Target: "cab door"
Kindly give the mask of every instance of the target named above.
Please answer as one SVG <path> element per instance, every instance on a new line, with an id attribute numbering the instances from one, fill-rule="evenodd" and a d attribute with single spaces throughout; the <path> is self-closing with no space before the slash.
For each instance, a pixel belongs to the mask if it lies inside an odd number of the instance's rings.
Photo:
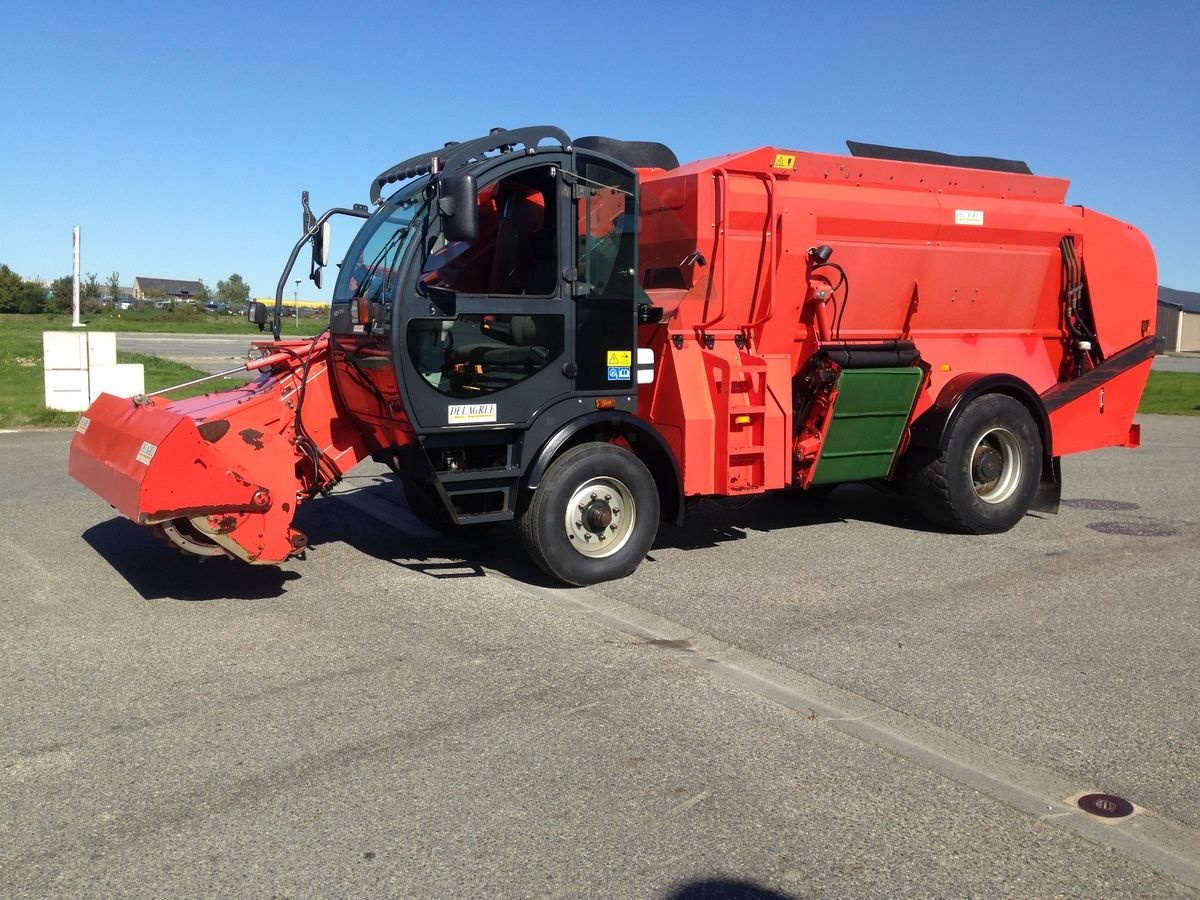
<path id="1" fill-rule="evenodd" d="M 503 162 L 478 178 L 478 236 L 470 242 L 451 242 L 440 234 L 424 235 L 422 252 L 414 253 L 404 280 L 408 286 L 393 329 L 394 353 L 410 421 L 419 433 L 467 427 L 526 428 L 542 407 L 574 392 L 569 331 L 573 318 L 570 287 L 564 277 L 574 239 L 570 192 L 562 173 L 568 154 L 540 154 Z"/>
<path id="2" fill-rule="evenodd" d="M 426 246 L 404 281 L 411 285 L 393 328 L 394 353 L 411 423 L 419 433 L 472 427 L 527 429 L 541 411 L 580 394 L 618 394 L 617 407 L 633 411 L 636 401 L 635 366 L 637 250 L 635 176 L 615 163 L 583 154 L 539 154 L 496 166 L 478 179 L 478 237 L 468 243 L 448 241 L 440 234 L 425 236 Z M 554 419 L 575 416 L 584 409 L 560 407 Z"/>
<path id="3" fill-rule="evenodd" d="M 609 162 L 578 153 L 574 188 L 576 245 L 574 323 L 575 360 L 577 367 L 576 390 L 582 393 L 636 394 L 636 357 L 637 222 L 636 181 L 632 173 Z"/>

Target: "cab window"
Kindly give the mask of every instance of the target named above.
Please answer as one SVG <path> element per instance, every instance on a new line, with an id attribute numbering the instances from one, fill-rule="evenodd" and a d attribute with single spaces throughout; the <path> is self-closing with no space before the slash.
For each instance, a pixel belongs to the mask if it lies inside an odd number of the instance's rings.
<path id="1" fill-rule="evenodd" d="M 447 242 L 443 236 L 434 237 L 422 275 L 426 285 L 459 293 L 510 296 L 550 296 L 557 291 L 560 270 L 557 257 L 556 180 L 552 166 L 523 171 L 487 187 L 479 193 L 479 237 L 471 242 Z"/>
<path id="2" fill-rule="evenodd" d="M 510 387 L 541 371 L 564 351 L 564 328 L 561 308 L 548 302 L 559 295 L 562 268 L 558 256 L 557 168 L 548 165 L 520 171 L 480 190 L 478 202 L 479 237 L 469 242 L 450 242 L 442 235 L 432 237 L 420 278 L 432 299 L 440 292 L 497 297 L 494 314 L 463 314 L 453 318 L 414 318 L 408 324 L 406 338 L 409 357 L 424 380 L 439 392 L 455 398 L 479 397 Z M 547 298 L 546 313 L 512 314 L 506 312 L 504 297 Z"/>

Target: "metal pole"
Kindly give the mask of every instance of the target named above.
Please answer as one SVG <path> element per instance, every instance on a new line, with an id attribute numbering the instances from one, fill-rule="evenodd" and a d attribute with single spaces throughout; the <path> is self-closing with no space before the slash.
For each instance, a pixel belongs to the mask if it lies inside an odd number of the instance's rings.
<path id="1" fill-rule="evenodd" d="M 81 327 L 80 312 L 80 226 L 75 226 L 73 230 L 73 286 L 72 299 L 73 327 Z"/>
<path id="2" fill-rule="evenodd" d="M 146 393 L 144 396 L 151 397 L 168 393 L 180 389 L 236 374 L 247 372 L 247 368 L 244 364 L 239 367 L 212 374 L 196 379 L 151 392 Z"/>

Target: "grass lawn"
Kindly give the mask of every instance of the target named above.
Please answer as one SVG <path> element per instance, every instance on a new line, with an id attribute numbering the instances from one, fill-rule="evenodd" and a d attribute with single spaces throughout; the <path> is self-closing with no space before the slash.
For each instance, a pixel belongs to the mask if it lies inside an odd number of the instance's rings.
<path id="1" fill-rule="evenodd" d="M 57 427 L 71 427 L 77 423 L 80 414 L 46 409 L 44 403 L 44 385 L 42 332 L 46 330 L 70 330 L 70 317 L 0 315 L 0 428 Z M 145 368 L 145 388 L 150 392 L 203 377 L 205 373 L 179 363 L 140 354 L 117 352 L 118 363 L 142 363 Z M 174 396 L 182 397 L 191 396 L 234 385 L 235 381 L 215 380 L 183 390 Z M 256 333 L 244 320 L 239 320 L 243 333 Z M 103 324 L 99 330 L 114 330 Z M 169 330 L 161 327 L 140 330 Z"/>
<path id="2" fill-rule="evenodd" d="M 241 316 L 210 314 L 193 307 L 182 307 L 176 310 L 158 309 L 117 311 L 109 310 L 82 317 L 83 322 L 93 330 L 123 332 L 160 332 L 164 333 L 258 335 L 258 329 Z M 284 317 L 282 324 L 282 336 L 309 337 L 321 330 L 327 323 L 327 313 L 319 316 L 303 316 L 298 320 Z M 0 315 L 0 332 L 11 322 L 26 320 L 40 323 L 40 330 L 71 330 L 70 315 Z M 269 331 L 262 336 L 269 337 Z"/>
<path id="3" fill-rule="evenodd" d="M 1200 416 L 1200 373 L 1160 371 L 1152 371 L 1147 388 L 1143 396 L 1138 412 Z"/>

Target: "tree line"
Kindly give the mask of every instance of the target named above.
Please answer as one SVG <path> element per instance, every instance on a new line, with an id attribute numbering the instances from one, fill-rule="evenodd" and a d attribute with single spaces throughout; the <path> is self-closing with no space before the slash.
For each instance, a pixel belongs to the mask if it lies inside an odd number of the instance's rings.
<path id="1" fill-rule="evenodd" d="M 5 264 L 0 264 L 0 313 L 36 314 L 41 313 L 71 313 L 73 296 L 73 278 L 68 275 L 53 280 L 49 284 L 24 278 Z M 88 273 L 80 282 L 80 309 L 83 314 L 95 313 L 104 307 L 106 296 L 109 303 L 115 303 L 121 296 L 120 274 L 114 270 L 102 285 L 95 273 Z M 203 284 L 201 293 L 193 299 L 202 304 L 214 300 L 231 304 L 246 304 L 250 295 L 249 285 L 235 272 L 227 279 L 218 281 L 215 293 Z M 171 299 L 165 292 L 159 296 L 146 295 L 146 301 L 167 300 Z"/>

